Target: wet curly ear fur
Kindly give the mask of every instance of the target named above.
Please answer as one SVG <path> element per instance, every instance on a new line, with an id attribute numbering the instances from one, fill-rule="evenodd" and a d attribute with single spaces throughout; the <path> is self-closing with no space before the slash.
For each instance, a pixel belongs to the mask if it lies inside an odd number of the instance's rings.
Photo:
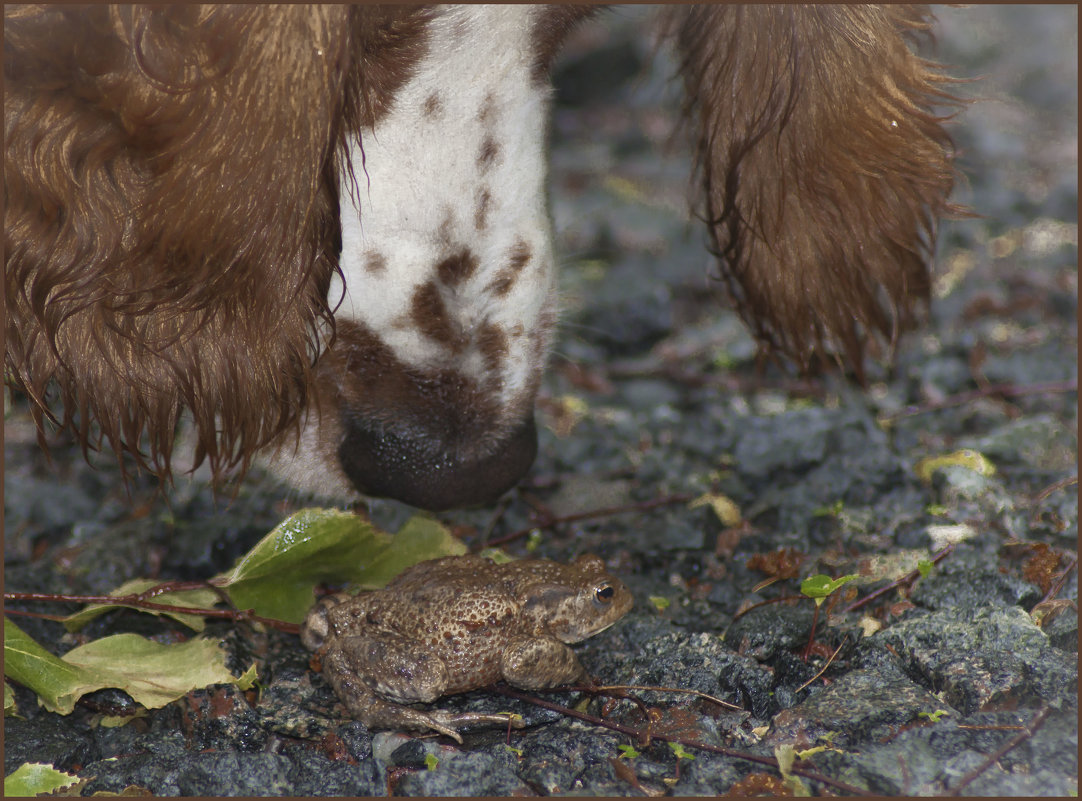
<path id="1" fill-rule="evenodd" d="M 85 450 L 102 446 L 133 456 L 139 466 L 167 479 L 176 423 L 185 407 L 194 415 L 198 462 L 206 458 L 217 478 L 239 466 L 243 472 L 256 451 L 296 425 L 310 394 L 314 362 L 335 330 L 327 295 L 340 248 L 338 184 L 347 137 L 371 120 L 406 76 L 395 71 L 395 45 L 415 46 L 417 15 L 390 9 L 325 6 L 47 6 L 5 9 L 5 205 L 6 379 L 28 395 L 39 430 L 60 401 L 59 425 L 72 429 Z"/>
<path id="2" fill-rule="evenodd" d="M 698 5 L 671 9 L 667 22 L 680 54 L 689 115 L 697 138 L 698 168 L 705 194 L 703 216 L 708 224 L 724 282 L 743 316 L 762 343 L 808 367 L 822 356 L 843 356 L 862 376 L 863 346 L 869 336 L 881 335 L 893 346 L 900 328 L 910 321 L 913 307 L 929 297 L 929 261 L 933 251 L 937 217 L 961 211 L 947 202 L 955 176 L 951 141 L 932 105 L 958 103 L 942 88 L 949 79 L 910 49 L 911 40 L 929 29 L 932 17 L 926 7 L 842 5 Z"/>

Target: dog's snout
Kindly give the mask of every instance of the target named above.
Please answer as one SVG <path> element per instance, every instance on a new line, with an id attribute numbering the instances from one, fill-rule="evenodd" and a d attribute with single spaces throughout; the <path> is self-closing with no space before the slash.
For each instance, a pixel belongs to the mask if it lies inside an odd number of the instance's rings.
<path id="1" fill-rule="evenodd" d="M 437 425 L 431 429 L 415 429 L 405 435 L 371 427 L 362 420 L 350 421 L 338 452 L 339 462 L 351 482 L 366 495 L 392 498 L 420 508 L 437 511 L 492 502 L 516 484 L 532 465 L 537 451 L 536 425 L 532 413 L 506 437 L 483 451 L 458 448 L 456 442 L 447 440 Z"/>

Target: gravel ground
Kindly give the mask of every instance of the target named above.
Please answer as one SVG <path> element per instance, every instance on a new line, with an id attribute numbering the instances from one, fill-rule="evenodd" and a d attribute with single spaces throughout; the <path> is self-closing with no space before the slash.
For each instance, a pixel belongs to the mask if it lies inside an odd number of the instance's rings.
<path id="1" fill-rule="evenodd" d="M 531 477 L 500 506 L 440 516 L 472 546 L 537 525 L 539 535 L 506 543 L 507 552 L 567 559 L 586 550 L 601 554 L 637 596 L 632 614 L 579 649 L 583 662 L 603 682 L 691 689 L 739 705 L 733 712 L 701 696 L 638 690 L 640 701 L 578 706 L 632 731 L 619 732 L 483 691 L 445 700 L 441 707 L 522 711 L 527 729 L 470 733 L 461 748 L 447 740 L 375 733 L 345 719 L 295 637 L 218 622 L 207 629 L 226 643 L 236 669 L 257 660 L 263 688 L 259 696 L 219 684 L 114 728 L 101 720 L 137 711 L 121 691 L 99 690 L 64 717 L 40 709 L 29 690 L 15 688 L 19 716 L 5 717 L 5 775 L 25 762 L 44 762 L 89 779 L 82 793 L 140 787 L 158 795 L 415 795 L 791 793 L 799 782 L 816 794 L 858 789 L 876 794 L 1076 795 L 1077 786 L 1077 8 L 1070 6 L 981 6 L 941 10 L 937 55 L 960 76 L 981 78 L 957 89 L 975 100 L 953 128 L 966 181 L 956 195 L 980 216 L 942 225 L 935 304 L 926 325 L 903 341 L 894 369 L 873 368 L 864 392 L 831 375 L 803 380 L 772 365 L 757 370 L 754 344 L 709 280 L 703 233 L 687 217 L 689 155 L 674 136 L 678 98 L 664 58 L 653 59 L 645 8 L 619 9 L 577 33 L 562 62 L 553 136 L 552 193 L 566 305 L 561 339 L 542 396 L 541 453 Z M 136 480 L 128 497 L 110 460 L 57 445 L 51 466 L 38 451 L 22 402 L 16 397 L 5 417 L 5 589 L 69 593 L 102 593 L 135 576 L 199 580 L 225 569 L 291 510 L 311 504 L 257 474 L 246 479 L 232 503 L 212 495 L 200 471 L 160 499 L 149 479 Z M 82 633 L 89 639 L 122 631 L 169 634 L 171 624 L 127 611 L 104 615 Z M 801 578 L 815 573 L 860 576 L 817 608 L 799 593 Z M 965 448 L 981 453 L 995 472 L 948 465 L 921 481 L 920 461 Z M 56 623 L 19 616 L 18 624 L 56 654 L 80 642 Z M 706 493 L 726 496 L 740 509 L 741 523 L 722 523 L 714 509 L 677 500 Z M 372 520 L 394 530 L 412 513 L 396 503 L 373 502 Z M 764 762 L 793 751 L 801 758 L 787 780 Z M 890 583 L 938 554 L 928 575 L 899 587 Z M 551 520 L 615 507 L 625 510 L 568 523 Z M 56 615 L 69 606 L 7 604 Z M 583 698 L 556 694 L 547 700 L 574 708 Z"/>

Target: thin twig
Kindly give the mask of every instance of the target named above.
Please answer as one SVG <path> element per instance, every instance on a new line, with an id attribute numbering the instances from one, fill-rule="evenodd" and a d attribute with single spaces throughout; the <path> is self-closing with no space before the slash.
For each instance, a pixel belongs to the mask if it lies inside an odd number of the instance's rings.
<path id="1" fill-rule="evenodd" d="M 66 619 L 67 615 L 54 615 L 42 613 L 38 613 L 21 610 L 5 608 L 4 611 L 5 616 L 10 615 L 35 618 L 61 623 Z"/>
<path id="2" fill-rule="evenodd" d="M 979 766 L 964 777 L 955 787 L 948 791 L 948 795 L 959 795 L 964 788 L 977 778 L 986 770 L 1013 749 L 1023 742 L 1032 737 L 1044 722 L 1052 708 L 1047 705 L 1038 712 L 1025 730 L 1011 740 L 991 755 Z"/>
<path id="3" fill-rule="evenodd" d="M 1078 475 L 1073 475 L 1055 482 L 1038 493 L 1033 499 L 1033 504 L 1038 505 L 1055 492 L 1059 490 L 1078 483 Z"/>
<path id="4" fill-rule="evenodd" d="M 493 547 L 529 535 L 532 531 L 549 528 L 554 526 L 593 518 L 609 516 L 630 511 L 646 511 L 661 506 L 677 504 L 692 500 L 696 496 L 689 494 L 675 494 L 636 503 L 593 510 L 564 516 L 552 517 L 498 538 L 489 541 L 486 546 Z"/>
<path id="5" fill-rule="evenodd" d="M 734 622 L 741 617 L 758 608 L 779 603 L 783 603 L 792 601 L 801 602 L 809 601 L 809 597 L 804 595 L 790 595 L 788 596 L 783 596 L 758 602 L 740 610 L 733 615 L 732 622 Z"/>
<path id="6" fill-rule="evenodd" d="M 803 662 L 807 662 L 810 656 L 814 641 L 816 630 L 820 615 L 822 599 L 816 599 L 808 641 L 801 658 Z"/>
<path id="7" fill-rule="evenodd" d="M 636 685 L 607 685 L 593 687 L 592 690 L 601 691 L 628 690 L 635 691 L 651 691 L 693 695 L 703 698 L 726 708 L 736 711 L 745 711 L 743 708 L 718 698 L 696 690 L 685 688 L 679 688 L 660 686 Z M 587 690 L 592 688 L 582 688 Z"/>
<path id="8" fill-rule="evenodd" d="M 846 634 L 837 648 L 832 654 L 824 666 L 811 678 L 799 687 L 795 692 L 798 693 L 816 680 L 826 671 L 837 656 L 842 648 L 845 644 L 848 638 L 848 634 Z"/>
<path id="9" fill-rule="evenodd" d="M 1065 569 L 1060 573 L 1058 578 L 1055 583 L 1051 586 L 1046 594 L 1042 599 L 1041 603 L 1047 602 L 1055 598 L 1066 582 L 1072 571 L 1077 566 L 1077 556 L 1073 556 Z"/>
<path id="10" fill-rule="evenodd" d="M 851 612 L 856 610 L 896 588 L 914 582 L 920 575 L 920 570 L 916 569 L 885 586 L 854 602 L 844 609 L 845 612 Z M 933 564 L 937 564 L 953 551 L 955 545 L 951 544 L 940 550 L 931 560 Z"/>
<path id="11" fill-rule="evenodd" d="M 139 594 L 124 596 L 71 595 L 27 592 L 4 592 L 4 601 L 35 601 L 113 605 L 171 613 L 262 623 L 287 633 L 299 633 L 299 625 L 256 615 L 252 610 L 222 610 L 161 604 L 144 600 Z"/>
<path id="12" fill-rule="evenodd" d="M 539 706 L 575 718 L 638 738 L 644 733 L 639 729 L 610 721 L 519 692 L 503 684 L 497 684 L 490 688 L 494 692 Z M 678 743 L 687 747 L 762 764 L 780 771 L 777 760 L 772 758 L 689 739 L 654 734 L 652 738 L 668 742 Z M 790 772 L 856 795 L 868 795 L 867 790 L 853 786 L 807 769 L 794 766 Z"/>
<path id="13" fill-rule="evenodd" d="M 892 423 L 897 420 L 930 412 L 964 405 L 973 401 L 992 396 L 1015 397 L 1029 395 L 1052 394 L 1077 391 L 1077 379 L 1059 382 L 1050 382 L 1020 386 L 1015 384 L 1000 384 L 990 385 L 971 391 L 949 396 L 938 401 L 909 406 L 895 413 L 878 417 L 880 423 Z"/>

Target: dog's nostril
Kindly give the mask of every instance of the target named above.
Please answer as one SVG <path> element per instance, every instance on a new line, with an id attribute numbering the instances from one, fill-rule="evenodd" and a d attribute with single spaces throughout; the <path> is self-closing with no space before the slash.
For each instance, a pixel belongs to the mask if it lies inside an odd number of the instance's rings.
<path id="1" fill-rule="evenodd" d="M 339 463 L 356 488 L 367 495 L 392 498 L 423 509 L 437 511 L 492 502 L 516 484 L 532 465 L 537 452 L 537 437 L 534 419 L 531 413 L 501 444 L 488 454 L 477 457 L 458 458 L 446 448 L 434 447 L 437 437 L 408 438 L 383 431 L 378 432 L 351 420 L 338 453 Z"/>

